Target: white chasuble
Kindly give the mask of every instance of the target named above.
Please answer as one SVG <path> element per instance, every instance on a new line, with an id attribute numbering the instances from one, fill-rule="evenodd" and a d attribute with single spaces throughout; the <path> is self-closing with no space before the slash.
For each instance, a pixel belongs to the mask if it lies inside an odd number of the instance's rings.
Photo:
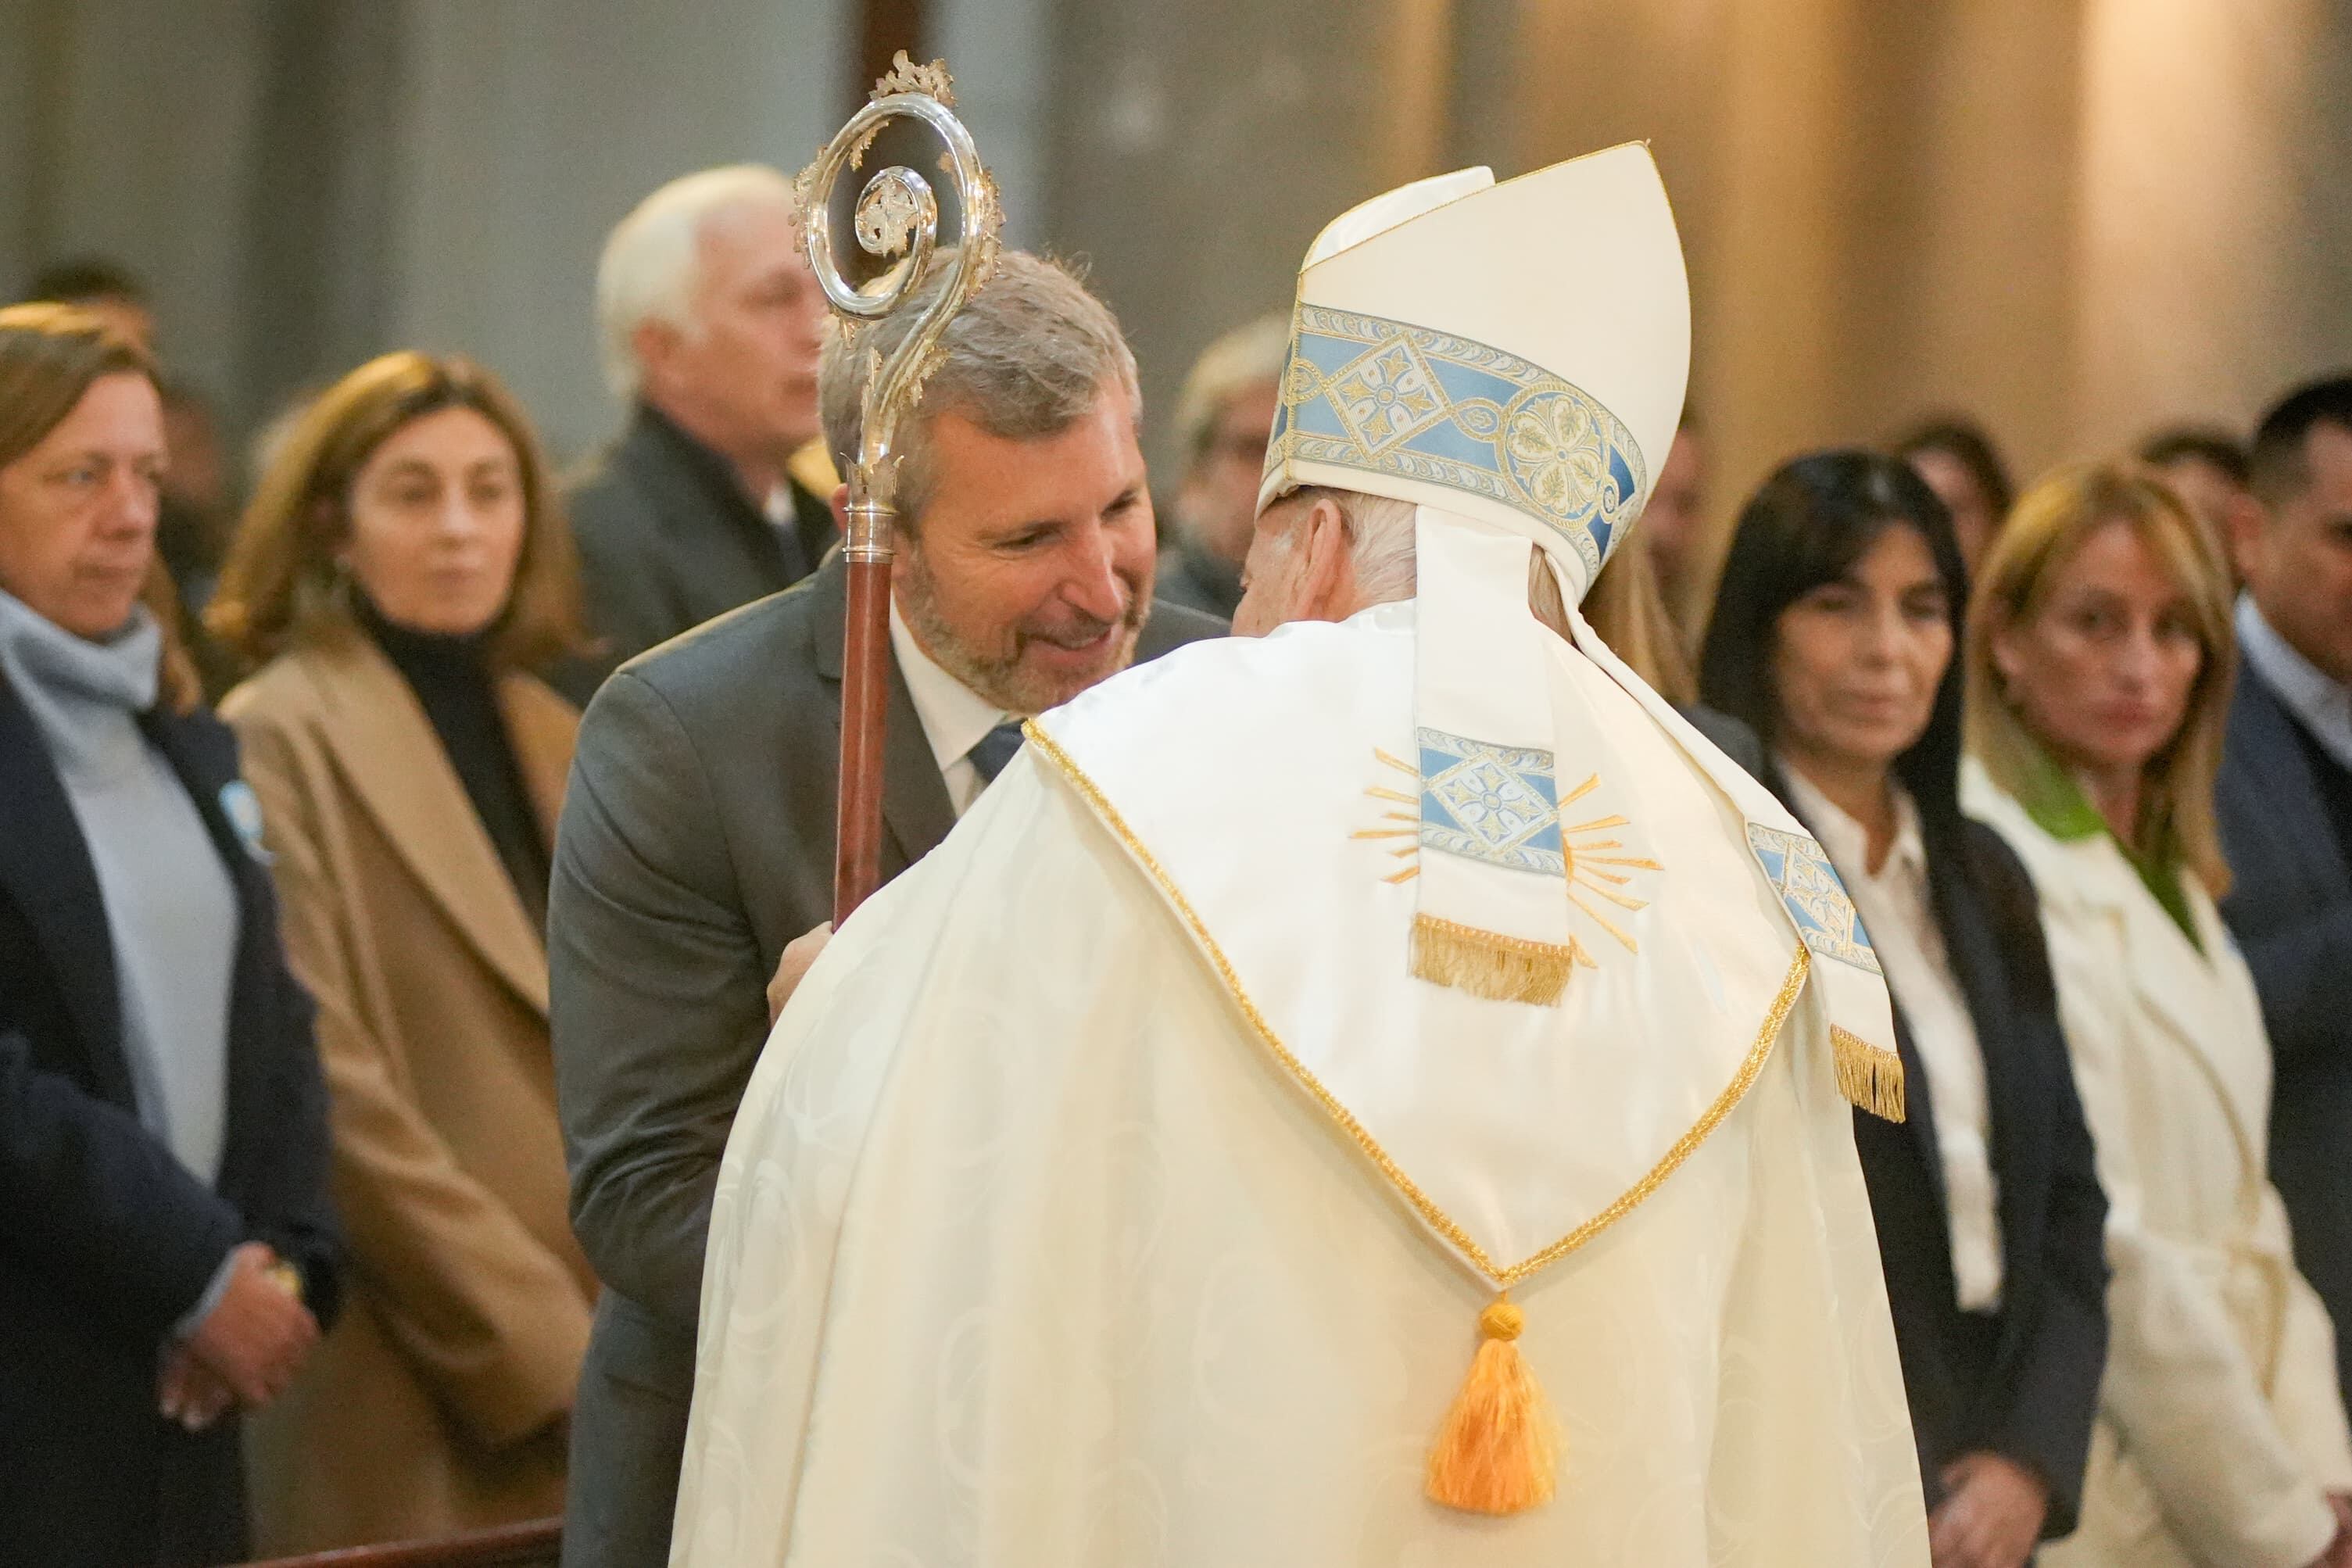
<path id="1" fill-rule="evenodd" d="M 750 1086 L 719 1175 L 673 1563 L 693 1568 L 1328 1564 L 1890 1568 L 1927 1563 L 1916 1463 L 1832 1028 L 1883 1029 L 1883 997 L 1801 888 L 1802 835 L 1711 775 L 1730 765 L 1585 654 L 1549 639 L 1554 835 L 1509 813 L 1511 757 L 1456 754 L 1414 729 L 1414 606 L 1405 603 L 1257 640 L 1195 644 L 1056 710 L 946 842 L 848 921 L 793 999 Z M 1425 829 L 1557 858 L 1573 968 L 1553 1005 L 1489 999 L 1408 973 Z M 1477 1346 L 1479 1314 L 1504 1284 L 1525 1320 L 1517 1342 L 1560 1429 L 1556 1495 L 1506 1518 L 1454 1510 L 1424 1493 L 1426 1458 Z M 1606 767 L 1579 769 L 1576 737 L 1611 733 Z M 1841 1003 L 1836 971 L 1869 981 Z"/>

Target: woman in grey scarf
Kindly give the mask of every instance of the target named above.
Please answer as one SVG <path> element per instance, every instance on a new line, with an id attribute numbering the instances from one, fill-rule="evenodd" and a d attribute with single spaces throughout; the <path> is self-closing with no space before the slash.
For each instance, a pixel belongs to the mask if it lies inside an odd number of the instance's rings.
<path id="1" fill-rule="evenodd" d="M 324 1107 L 308 1002 L 284 966 L 256 814 L 227 731 L 195 704 L 194 682 L 167 625 L 169 595 L 152 551 L 164 447 L 153 373 L 142 353 L 91 315 L 61 306 L 0 310 L 0 1557 L 66 1567 L 228 1563 L 247 1551 L 236 1412 L 268 1404 L 288 1386 L 335 1308 L 339 1249 L 327 1197 Z"/>

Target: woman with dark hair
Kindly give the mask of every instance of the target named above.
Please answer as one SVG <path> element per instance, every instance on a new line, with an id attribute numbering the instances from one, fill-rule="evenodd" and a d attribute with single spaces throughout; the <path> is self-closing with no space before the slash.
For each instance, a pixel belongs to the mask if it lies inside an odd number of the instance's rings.
<path id="1" fill-rule="evenodd" d="M 256 816 L 229 732 L 196 703 L 194 676 L 170 637 L 170 590 L 153 559 L 164 429 L 153 374 L 142 352 L 91 314 L 56 305 L 0 310 L 0 1559 L 56 1568 L 219 1563 L 247 1554 L 238 1410 L 260 1407 L 283 1393 L 334 1312 L 339 1259 L 327 1198 L 325 1113 L 308 1002 L 285 968 Z"/>
<path id="2" fill-rule="evenodd" d="M 2032 881 L 1999 837 L 1959 813 L 1962 708 L 1958 659 L 1967 574 L 1943 505 L 1904 463 L 1864 451 L 1833 451 L 1799 458 L 1771 476 L 1740 516 L 1703 650 L 1701 700 L 1756 729 L 1773 761 L 1765 780 L 1821 840 L 1867 926 L 1895 1002 L 1909 1113 L 1902 1126 L 1857 1117 L 1856 1140 L 1871 1195 L 1927 1499 L 1937 1568 L 2013 1568 L 2074 1525 L 2105 1353 L 2104 1199 L 2068 1065 Z"/>
<path id="3" fill-rule="evenodd" d="M 310 403 L 260 479 L 211 610 L 215 629 L 260 669 L 225 700 L 266 819 L 293 967 L 316 996 L 335 1138 L 333 1174 L 357 1268 L 348 1311 L 301 1384 L 256 1433 L 256 1525 L 268 1551 L 290 1552 L 446 1533 L 560 1512 L 569 1413 L 588 1334 L 593 1279 L 570 1229 L 548 1027 L 544 919 L 551 840 L 578 723 L 575 710 L 527 671 L 574 645 L 578 589 L 569 540 L 528 417 L 493 376 L 468 362 L 400 352 L 362 365 Z"/>
<path id="4" fill-rule="evenodd" d="M 1921 479 L 1945 506 L 1962 558 L 1972 573 L 2001 527 L 2016 493 L 2006 466 L 1990 435 L 1972 419 L 1948 415 L 1917 426 L 1895 444 L 1893 450 Z"/>

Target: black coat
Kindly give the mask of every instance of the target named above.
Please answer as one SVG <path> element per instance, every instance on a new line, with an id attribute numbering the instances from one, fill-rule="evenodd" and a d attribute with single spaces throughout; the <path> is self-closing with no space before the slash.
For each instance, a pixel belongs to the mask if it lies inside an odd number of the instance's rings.
<path id="1" fill-rule="evenodd" d="M 1871 1202 L 1929 1507 L 1941 1500 L 1943 1468 L 1966 1453 L 1990 1450 L 2034 1470 L 2050 1489 L 2045 1539 L 2070 1533 L 2075 1521 L 2107 1342 L 2104 1226 L 2106 1204 L 2074 1082 L 2032 881 L 2014 854 L 1990 827 L 1963 818 L 1957 845 L 1927 844 L 1931 904 L 1984 1058 L 2003 1264 L 2000 1303 L 1990 1333 L 1958 1309 L 1948 1210 L 1929 1084 L 1898 1005 L 1895 1022 L 1906 1079 L 1907 1120 L 1899 1125 L 1858 1113 L 1855 1137 Z M 1777 772 L 1766 779 L 1785 802 L 1789 793 Z"/>
<path id="2" fill-rule="evenodd" d="M 328 1199 L 326 1100 L 311 1035 L 311 1007 L 281 959 L 270 880 L 223 814 L 220 793 L 238 776 L 231 733 L 207 713 L 148 715 L 143 728 L 186 786 L 232 876 L 242 914 L 229 1004 L 226 1138 L 217 1184 L 195 1178 L 138 1121 L 122 1032 L 113 951 L 98 879 L 72 808 L 31 712 L 0 678 L 0 1563 L 60 1568 L 213 1563 L 245 1555 L 243 1476 L 236 1419 L 192 1436 L 157 1414 L 158 1358 L 173 1324 L 196 1302 L 230 1249 L 247 1240 L 264 1240 L 303 1272 L 306 1298 L 324 1323 L 334 1311 L 340 1251 Z"/>
<path id="3" fill-rule="evenodd" d="M 580 557 L 590 629 L 598 646 L 584 686 L 576 671 L 559 672 L 559 684 L 583 707 L 597 679 L 624 661 L 719 615 L 787 587 L 810 573 L 832 545 L 835 532 L 828 500 L 791 482 L 794 522 L 789 530 L 772 524 L 729 463 L 651 407 L 639 405 L 624 434 L 572 484 L 568 496 L 570 521 Z"/>
<path id="4" fill-rule="evenodd" d="M 2275 1060 L 2270 1136 L 2270 1172 L 2289 1213 L 2295 1261 L 2326 1304 L 2336 1325 L 2340 1380 L 2352 1401 L 2352 831 L 2343 802 L 2352 779 L 2310 739 L 2258 670 L 2242 671 L 2232 701 L 2215 804 L 2233 888 L 2220 908 L 2253 974 Z"/>

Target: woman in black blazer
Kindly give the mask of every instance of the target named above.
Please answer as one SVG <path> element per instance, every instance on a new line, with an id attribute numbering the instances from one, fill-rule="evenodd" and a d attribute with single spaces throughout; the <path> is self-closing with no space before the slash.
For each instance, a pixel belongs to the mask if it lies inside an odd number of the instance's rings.
<path id="1" fill-rule="evenodd" d="M 1702 654 L 1701 699 L 1756 729 L 1771 760 L 1764 780 L 1822 840 L 1869 927 L 1893 995 L 1908 1093 L 1904 1124 L 1857 1117 L 1856 1138 L 1874 1210 L 1927 1499 L 1936 1568 L 2014 1568 L 2074 1524 L 2105 1348 L 2104 1197 L 2069 1068 L 2032 882 L 2001 839 L 1958 811 L 1961 712 L 1958 649 L 1966 600 L 1966 574 L 1946 509 L 1905 465 L 1876 454 L 1822 453 L 1790 462 L 1766 482 L 1741 516 Z"/>
<path id="2" fill-rule="evenodd" d="M 194 679 L 157 612 L 169 589 L 152 563 L 163 431 L 152 374 L 142 353 L 88 314 L 52 305 L 0 310 L 0 1563 L 66 1568 L 224 1563 L 247 1554 L 236 1411 L 274 1399 L 294 1374 L 335 1306 L 338 1251 L 327 1195 L 325 1110 L 307 1002 L 283 965 L 255 817 L 227 730 L 195 705 Z"/>

